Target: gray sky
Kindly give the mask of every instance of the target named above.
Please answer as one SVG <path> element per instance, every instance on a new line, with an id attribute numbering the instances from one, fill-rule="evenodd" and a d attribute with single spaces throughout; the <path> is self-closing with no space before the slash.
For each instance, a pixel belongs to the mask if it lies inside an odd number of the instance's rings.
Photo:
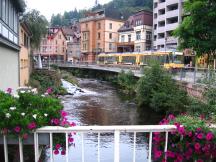
<path id="1" fill-rule="evenodd" d="M 27 5 L 27 11 L 31 9 L 36 9 L 40 11 L 42 15 L 44 15 L 49 21 L 51 18 L 52 14 L 63 13 L 65 12 L 63 11 L 69 11 L 75 9 L 73 8 L 82 9 L 87 9 L 94 6 L 95 2 L 95 0 L 25 0 Z M 112 0 L 98 0 L 99 3 L 102 4 L 106 3 Z"/>

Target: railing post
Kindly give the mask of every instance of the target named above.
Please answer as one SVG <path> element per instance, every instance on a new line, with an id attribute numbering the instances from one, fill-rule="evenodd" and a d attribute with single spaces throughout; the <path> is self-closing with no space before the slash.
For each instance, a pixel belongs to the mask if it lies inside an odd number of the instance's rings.
<path id="1" fill-rule="evenodd" d="M 82 162 L 86 161 L 84 159 L 84 137 L 83 133 L 81 133 L 82 145 Z"/>
<path id="2" fill-rule="evenodd" d="M 120 138 L 120 131 L 116 130 L 115 129 L 114 136 L 114 162 L 119 162 L 120 160 L 119 156 L 120 152 L 119 148 Z"/>
<path id="3" fill-rule="evenodd" d="M 54 134 L 50 133 L 50 162 L 53 162 L 53 135 Z"/>
<path id="4" fill-rule="evenodd" d="M 34 136 L 34 142 L 35 156 L 35 162 L 38 162 L 38 135 L 35 131 Z"/>
<path id="5" fill-rule="evenodd" d="M 69 150 L 68 137 L 68 133 L 65 133 L 66 143 L 66 151 L 65 149 L 66 153 L 66 162 L 69 162 L 69 156 L 68 158 L 69 153 L 68 148 Z"/>
<path id="6" fill-rule="evenodd" d="M 167 155 L 166 152 L 167 154 L 168 144 L 168 133 L 170 132 L 166 131 L 165 140 L 165 145 L 164 149 L 165 155 L 165 162 L 167 159 Z"/>
<path id="7" fill-rule="evenodd" d="M 151 162 L 151 158 L 152 150 L 152 132 L 150 132 L 149 141 L 149 151 L 148 158 L 148 162 Z"/>
<path id="8" fill-rule="evenodd" d="M 98 151 L 97 149 L 98 153 L 98 160 L 96 161 L 100 162 L 100 133 L 98 133 Z"/>
<path id="9" fill-rule="evenodd" d="M 133 162 L 136 162 L 136 132 L 134 132 L 134 137 L 133 150 Z"/>
<path id="10" fill-rule="evenodd" d="M 7 139 L 6 135 L 3 135 L 4 145 L 4 154 L 5 162 L 8 162 L 8 152 Z"/>
<path id="11" fill-rule="evenodd" d="M 20 162 L 24 162 L 23 155 L 23 145 L 21 137 L 19 137 L 19 150 L 20 158 Z"/>

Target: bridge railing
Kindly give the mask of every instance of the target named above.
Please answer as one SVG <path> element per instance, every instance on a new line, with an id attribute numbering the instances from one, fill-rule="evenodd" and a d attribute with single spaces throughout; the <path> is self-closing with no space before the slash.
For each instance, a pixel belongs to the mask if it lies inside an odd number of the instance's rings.
<path id="1" fill-rule="evenodd" d="M 90 133 L 97 133 L 97 158 L 97 162 L 101 162 L 100 156 L 101 152 L 100 147 L 101 133 L 113 133 L 114 135 L 114 162 L 119 162 L 120 160 L 120 134 L 123 133 L 127 132 L 129 133 L 133 133 L 133 162 L 137 161 L 136 160 L 136 143 L 137 133 L 149 133 L 149 139 L 148 162 L 152 162 L 152 148 L 153 142 L 152 137 L 154 132 L 164 132 L 166 135 L 165 141 L 164 152 L 168 151 L 167 150 L 168 140 L 168 133 L 176 130 L 176 126 L 172 125 L 155 125 L 133 126 L 127 126 L 123 125 L 121 126 L 80 126 L 64 128 L 65 127 L 50 126 L 44 127 L 36 130 L 34 134 L 34 146 L 35 162 L 38 162 L 39 158 L 39 145 L 38 138 L 39 134 L 49 134 L 49 142 L 50 148 L 53 148 L 53 134 L 58 133 L 64 133 L 65 135 L 66 147 L 66 157 L 64 161 L 69 162 L 69 149 L 68 136 L 71 132 L 75 132 L 81 134 L 81 149 L 82 153 L 81 154 L 82 162 L 88 162 L 88 159 L 85 159 L 85 154 L 84 149 L 85 151 L 84 138 L 84 134 Z M 4 136 L 4 152 L 5 162 L 9 162 L 8 161 L 7 136 L 5 134 Z M 23 142 L 21 138 L 19 138 L 19 144 L 20 162 L 24 162 L 23 153 Z M 53 151 L 54 150 L 50 149 L 50 162 L 54 162 L 54 158 Z"/>

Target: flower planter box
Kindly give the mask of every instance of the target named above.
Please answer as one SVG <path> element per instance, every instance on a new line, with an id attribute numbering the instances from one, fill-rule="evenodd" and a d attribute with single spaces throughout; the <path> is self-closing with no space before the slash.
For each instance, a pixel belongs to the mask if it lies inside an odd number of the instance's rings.
<path id="1" fill-rule="evenodd" d="M 50 144 L 49 139 L 49 134 L 46 133 L 42 133 L 38 135 L 38 141 L 39 145 L 48 145 Z M 34 143 L 34 134 L 30 134 L 32 135 L 28 135 L 28 138 L 24 140 L 23 139 L 23 144 L 26 145 L 33 145 Z M 18 137 L 17 138 L 11 137 L 7 137 L 7 143 L 10 144 L 16 145 L 19 144 Z M 3 137 L 4 136 L 0 135 L 0 144 L 4 144 Z"/>

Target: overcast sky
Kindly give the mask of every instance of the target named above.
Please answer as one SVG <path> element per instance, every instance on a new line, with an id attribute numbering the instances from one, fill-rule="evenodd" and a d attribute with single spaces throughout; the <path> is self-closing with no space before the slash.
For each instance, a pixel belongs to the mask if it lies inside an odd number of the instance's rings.
<path id="1" fill-rule="evenodd" d="M 49 21 L 51 18 L 52 14 L 63 13 L 65 12 L 63 11 L 69 11 L 75 9 L 73 8 L 82 9 L 87 9 L 94 6 L 95 2 L 95 0 L 25 0 L 27 5 L 27 11 L 31 9 L 36 9 L 40 11 L 42 15 L 44 15 Z M 112 0 L 98 0 L 99 3 L 102 4 L 106 3 Z"/>

